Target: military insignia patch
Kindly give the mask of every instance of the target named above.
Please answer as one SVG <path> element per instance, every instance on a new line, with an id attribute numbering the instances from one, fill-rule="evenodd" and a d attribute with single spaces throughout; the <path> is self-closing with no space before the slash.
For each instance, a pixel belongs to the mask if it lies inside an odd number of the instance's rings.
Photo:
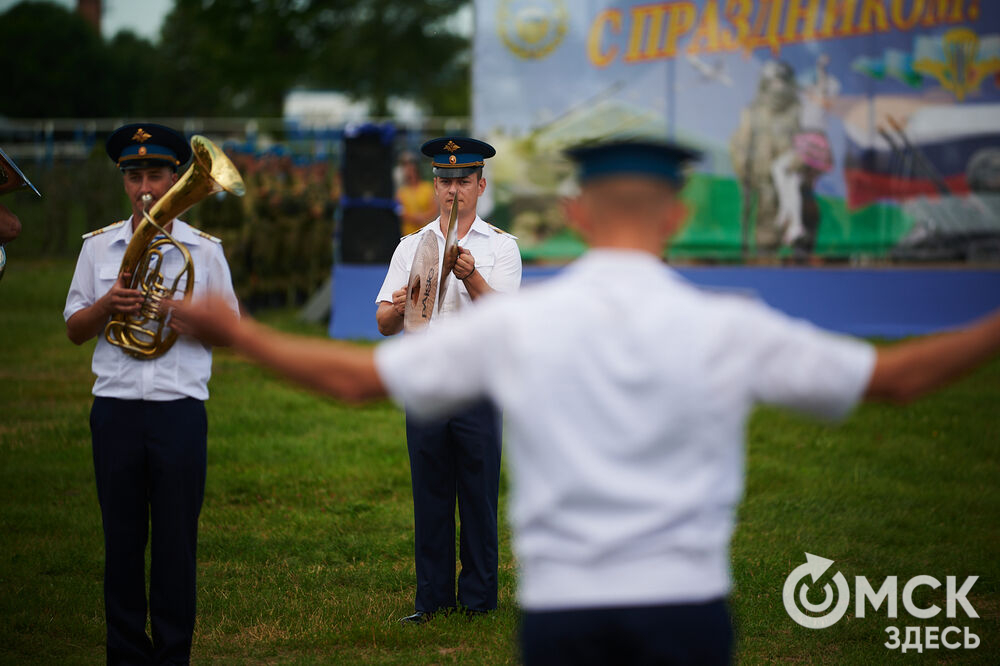
<path id="1" fill-rule="evenodd" d="M 132 140 L 143 143 L 151 138 L 151 134 L 145 131 L 141 127 L 140 126 L 132 137 Z"/>
<path id="2" fill-rule="evenodd" d="M 509 236 L 514 239 L 518 237 L 498 227 L 491 224 L 487 223 L 489 227 L 494 231 L 502 235 Z"/>
<path id="3" fill-rule="evenodd" d="M 914 49 L 913 72 L 936 78 L 942 88 L 951 92 L 960 103 L 969 95 L 978 91 L 983 81 L 991 76 L 1000 76 L 1000 58 L 997 53 L 997 34 L 983 35 L 982 40 L 977 33 L 967 28 L 955 28 L 938 37 L 922 36 L 916 37 Z"/>
<path id="4" fill-rule="evenodd" d="M 104 233 L 117 228 L 124 224 L 127 220 L 122 220 L 82 235 L 82 239 L 85 240 Z"/>
<path id="5" fill-rule="evenodd" d="M 138 154 L 141 155 L 145 155 L 147 152 L 147 148 L 144 146 L 140 146 L 138 150 Z"/>
<path id="6" fill-rule="evenodd" d="M 449 140 L 447 144 L 445 145 L 443 149 L 451 153 L 454 153 L 460 149 L 460 146 L 453 141 Z"/>
<path id="7" fill-rule="evenodd" d="M 449 155 L 449 163 L 452 164 L 456 164 L 457 162 L 457 158 L 455 155 L 451 155 L 450 157 Z"/>
<path id="8" fill-rule="evenodd" d="M 497 23 L 499 35 L 507 48 L 516 55 L 525 59 L 540 59 L 545 57 L 557 48 L 563 40 L 568 29 L 569 17 L 564 0 L 501 0 L 497 10 Z"/>
<path id="9" fill-rule="evenodd" d="M 222 240 L 218 238 L 199 229 L 191 227 L 192 231 L 199 236 L 215 243 L 221 244 Z"/>

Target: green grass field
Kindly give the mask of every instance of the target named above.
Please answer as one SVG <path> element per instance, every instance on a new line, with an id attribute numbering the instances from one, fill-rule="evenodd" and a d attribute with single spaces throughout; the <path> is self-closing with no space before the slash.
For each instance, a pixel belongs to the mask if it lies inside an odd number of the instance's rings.
<path id="1" fill-rule="evenodd" d="M 739 662 L 870 663 L 909 661 L 1000 663 L 1000 361 L 995 361 L 959 385 L 905 409 L 865 405 L 842 427 L 821 426 L 770 409 L 758 412 L 750 423 L 747 491 L 731 553 L 736 586 L 731 601 L 739 636 Z M 500 611 L 486 618 L 446 617 L 420 627 L 400 627 L 395 620 L 411 610 L 414 585 L 410 488 L 402 414 L 386 402 L 353 409 L 293 389 L 224 350 L 217 353 L 211 389 L 207 493 L 201 518 L 199 557 L 199 613 L 193 654 L 197 663 L 280 663 L 495 664 L 516 662 L 517 612 L 513 596 L 515 573 L 506 527 L 502 533 Z M 76 348 L 66 339 L 61 314 L 73 264 L 18 261 L 14 256 L 0 292 L 0 663 L 98 663 L 103 660 L 102 535 L 92 467 L 88 422 L 92 343 Z M 852 612 L 828 630 L 810 630 L 795 625 L 782 608 L 781 593 L 785 577 L 804 560 L 804 551 L 830 558 L 849 581 L 862 574 L 877 585 L 889 574 L 904 582 L 917 574 L 981 576 L 968 597 L 981 618 L 888 619 L 883 610 L 859 620 Z M 884 648 L 886 625 L 969 626 L 983 641 L 975 651 L 937 649 L 917 655 Z M 323 328 L 300 326 L 289 312 L 264 317 L 281 328 L 322 336 Z M 919 605 L 944 604 L 944 591 L 922 587 L 916 597 Z"/>

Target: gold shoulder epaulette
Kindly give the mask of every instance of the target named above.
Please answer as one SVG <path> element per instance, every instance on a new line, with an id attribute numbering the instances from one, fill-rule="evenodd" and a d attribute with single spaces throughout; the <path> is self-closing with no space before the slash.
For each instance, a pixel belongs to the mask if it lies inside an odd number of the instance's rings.
<path id="1" fill-rule="evenodd" d="M 125 220 L 121 220 L 119 221 L 93 231 L 87 233 L 82 235 L 82 239 L 85 240 L 98 235 L 119 227 L 127 221 Z"/>
<path id="2" fill-rule="evenodd" d="M 196 228 L 190 227 L 193 232 L 199 236 L 218 244 L 222 243 L 221 239 Z"/>
<path id="3" fill-rule="evenodd" d="M 500 234 L 509 236 L 517 241 L 517 237 L 510 233 L 498 227 L 491 224 L 487 223 L 489 227 Z"/>

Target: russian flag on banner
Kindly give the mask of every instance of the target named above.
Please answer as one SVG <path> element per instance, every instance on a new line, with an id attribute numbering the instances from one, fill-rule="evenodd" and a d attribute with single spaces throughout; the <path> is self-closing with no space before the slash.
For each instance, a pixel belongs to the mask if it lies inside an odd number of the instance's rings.
<path id="1" fill-rule="evenodd" d="M 924 106 L 914 109 L 895 109 L 887 104 L 880 109 L 877 100 L 876 108 L 870 117 L 876 124 L 846 122 L 847 144 L 844 168 L 848 208 L 858 209 L 881 200 L 903 200 L 915 197 L 968 193 L 970 188 L 967 176 L 968 167 L 974 156 L 982 150 L 1000 148 L 1000 105 L 988 104 Z"/>

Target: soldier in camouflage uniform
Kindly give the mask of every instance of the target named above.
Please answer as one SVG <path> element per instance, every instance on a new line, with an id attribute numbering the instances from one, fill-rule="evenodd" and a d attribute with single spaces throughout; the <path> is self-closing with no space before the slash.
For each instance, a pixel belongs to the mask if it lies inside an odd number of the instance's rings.
<path id="1" fill-rule="evenodd" d="M 331 189 L 328 181 L 329 167 L 327 162 L 316 160 L 309 168 L 306 174 L 306 184 L 304 193 L 305 205 L 305 225 L 301 234 L 301 248 L 303 259 L 304 290 L 307 296 L 323 284 L 329 274 L 332 258 L 333 210 L 331 199 Z"/>
<path id="2" fill-rule="evenodd" d="M 287 234 L 283 271 L 286 282 L 286 301 L 291 304 L 299 304 L 303 302 L 308 289 L 308 281 L 307 266 L 309 250 L 308 246 L 308 234 L 312 227 L 307 197 L 310 160 L 305 156 L 295 156 L 291 161 L 288 196 L 284 204 L 283 217 L 284 227 Z"/>
<path id="3" fill-rule="evenodd" d="M 279 301 L 278 295 L 282 288 L 279 267 L 283 251 L 284 240 L 281 235 L 281 225 L 280 214 L 285 195 L 285 177 L 281 167 L 282 148 L 276 146 L 260 159 L 260 167 L 254 175 L 253 184 L 257 194 L 254 209 L 254 226 L 251 232 L 251 253 L 254 278 L 252 291 L 256 305 L 276 305 Z"/>

